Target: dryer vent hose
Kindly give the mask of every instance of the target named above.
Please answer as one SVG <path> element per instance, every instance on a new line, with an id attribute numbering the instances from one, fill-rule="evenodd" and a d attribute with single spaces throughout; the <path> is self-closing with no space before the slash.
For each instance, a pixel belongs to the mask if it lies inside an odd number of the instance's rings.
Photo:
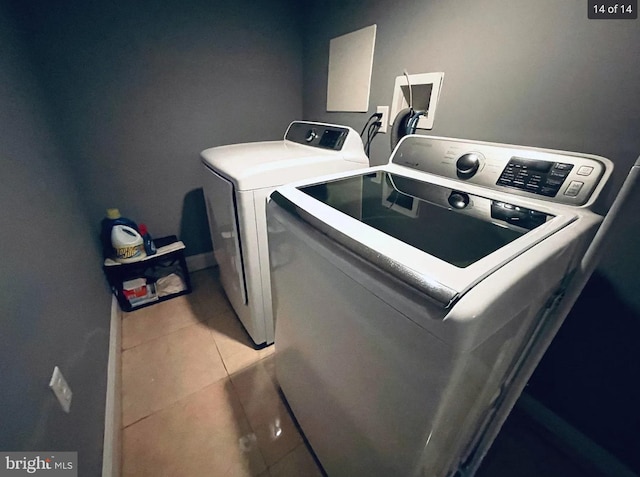
<path id="1" fill-rule="evenodd" d="M 392 152 L 402 137 L 409 134 L 415 134 L 420 116 L 425 115 L 425 111 L 416 111 L 411 108 L 407 108 L 400 111 L 397 115 L 393 123 L 390 136 L 390 144 Z"/>

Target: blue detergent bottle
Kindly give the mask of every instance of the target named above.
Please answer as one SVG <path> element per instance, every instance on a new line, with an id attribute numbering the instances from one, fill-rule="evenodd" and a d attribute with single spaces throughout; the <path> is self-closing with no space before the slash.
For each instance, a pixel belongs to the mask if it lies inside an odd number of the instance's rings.
<path id="1" fill-rule="evenodd" d="M 141 223 L 139 226 L 139 232 L 142 237 L 145 251 L 147 256 L 154 255 L 157 251 L 157 249 L 150 234 L 148 232 L 147 228 L 145 224 Z"/>
<path id="2" fill-rule="evenodd" d="M 135 222 L 125 217 L 121 216 L 119 209 L 115 208 L 109 208 L 107 211 L 107 216 L 101 221 L 101 241 L 103 252 L 103 258 L 115 258 L 115 251 L 112 244 L 112 230 L 115 225 L 124 225 L 132 228 L 138 232 L 138 227 Z"/>

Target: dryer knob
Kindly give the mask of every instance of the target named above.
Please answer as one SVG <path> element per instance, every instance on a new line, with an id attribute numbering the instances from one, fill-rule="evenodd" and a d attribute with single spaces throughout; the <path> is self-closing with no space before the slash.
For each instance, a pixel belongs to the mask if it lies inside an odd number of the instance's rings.
<path id="1" fill-rule="evenodd" d="M 481 165 L 482 157 L 479 153 L 468 153 L 463 155 L 457 160 L 456 165 L 456 172 L 458 177 L 462 179 L 468 179 L 474 176 L 479 169 Z"/>
<path id="2" fill-rule="evenodd" d="M 470 200 L 468 194 L 462 192 L 452 191 L 448 199 L 448 203 L 455 209 L 463 209 L 468 206 Z"/>
<path id="3" fill-rule="evenodd" d="M 309 143 L 313 141 L 318 136 L 317 132 L 318 131 L 314 128 L 307 130 L 307 134 L 305 137 L 305 141 Z"/>

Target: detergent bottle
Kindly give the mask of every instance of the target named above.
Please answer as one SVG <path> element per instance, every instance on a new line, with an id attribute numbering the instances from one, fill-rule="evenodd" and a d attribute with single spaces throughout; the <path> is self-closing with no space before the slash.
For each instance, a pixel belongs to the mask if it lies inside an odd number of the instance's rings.
<path id="1" fill-rule="evenodd" d="M 138 228 L 135 222 L 127 218 L 122 216 L 117 208 L 107 209 L 107 216 L 101 221 L 101 241 L 103 252 L 103 258 L 115 258 L 115 253 L 112 242 L 112 230 L 115 225 L 125 225 L 133 229 L 138 233 Z"/>
<path id="2" fill-rule="evenodd" d="M 127 225 L 117 224 L 112 227 L 111 238 L 112 246 L 115 252 L 115 260 L 122 263 L 127 263 L 139 260 L 146 256 L 142 237 L 136 229 Z"/>
<path id="3" fill-rule="evenodd" d="M 145 224 L 141 223 L 139 226 L 139 232 L 142 237 L 145 251 L 147 256 L 154 255 L 157 251 L 157 249 L 150 234 L 148 232 L 147 228 Z"/>

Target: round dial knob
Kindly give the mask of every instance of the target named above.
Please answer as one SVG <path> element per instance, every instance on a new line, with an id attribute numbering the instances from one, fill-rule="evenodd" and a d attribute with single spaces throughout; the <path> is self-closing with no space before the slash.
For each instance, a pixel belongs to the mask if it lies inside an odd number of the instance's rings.
<path id="1" fill-rule="evenodd" d="M 456 172 L 458 177 L 462 179 L 467 179 L 473 177 L 479 169 L 482 163 L 482 158 L 481 154 L 477 153 L 468 153 L 463 155 L 459 158 L 456 163 Z"/>
<path id="2" fill-rule="evenodd" d="M 318 136 L 317 132 L 318 131 L 314 128 L 308 130 L 306 135 L 305 137 L 305 141 L 307 142 L 311 142 Z"/>
<path id="3" fill-rule="evenodd" d="M 453 208 L 458 209 L 462 209 L 468 206 L 470 200 L 468 194 L 461 192 L 456 191 L 452 191 L 452 192 L 448 198 L 448 202 Z"/>

